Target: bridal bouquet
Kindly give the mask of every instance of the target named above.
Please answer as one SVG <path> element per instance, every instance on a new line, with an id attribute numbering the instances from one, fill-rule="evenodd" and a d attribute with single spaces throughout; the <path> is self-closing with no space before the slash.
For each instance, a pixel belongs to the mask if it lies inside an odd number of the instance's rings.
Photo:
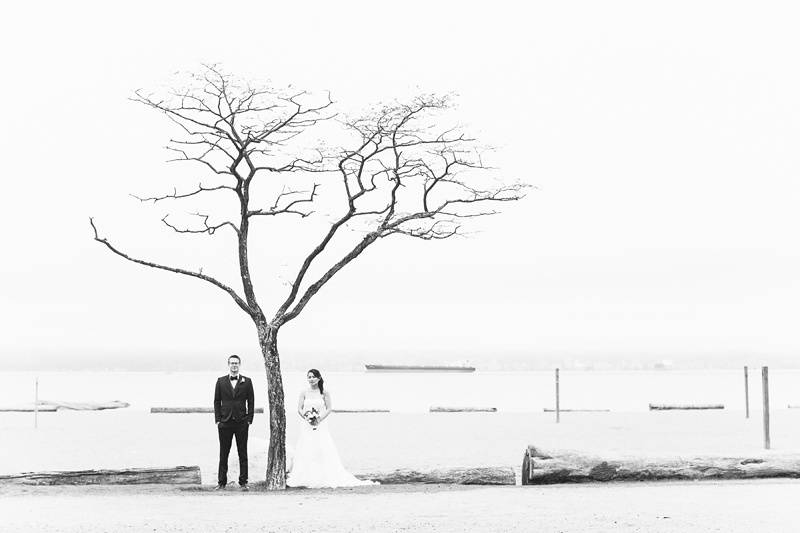
<path id="1" fill-rule="evenodd" d="M 305 412 L 303 415 L 306 421 L 311 425 L 313 430 L 316 430 L 320 422 L 319 417 L 319 412 L 315 407 L 310 410 Z"/>

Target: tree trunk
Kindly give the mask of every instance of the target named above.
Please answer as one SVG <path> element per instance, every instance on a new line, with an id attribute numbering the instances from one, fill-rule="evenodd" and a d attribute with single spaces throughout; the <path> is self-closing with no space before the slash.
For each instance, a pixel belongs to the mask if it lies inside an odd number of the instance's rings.
<path id="1" fill-rule="evenodd" d="M 266 483 L 268 490 L 282 490 L 286 488 L 286 421 L 284 393 L 277 342 L 278 328 L 265 323 L 257 324 L 259 340 L 264 360 L 268 384 L 269 416 L 269 442 L 267 462 Z"/>
<path id="2" fill-rule="evenodd" d="M 776 478 L 781 477 L 800 478 L 800 455 L 749 457 L 712 457 L 632 458 L 606 459 L 567 452 L 548 454 L 530 445 L 524 455 L 521 476 L 523 485 L 538 484 L 627 481 Z"/>

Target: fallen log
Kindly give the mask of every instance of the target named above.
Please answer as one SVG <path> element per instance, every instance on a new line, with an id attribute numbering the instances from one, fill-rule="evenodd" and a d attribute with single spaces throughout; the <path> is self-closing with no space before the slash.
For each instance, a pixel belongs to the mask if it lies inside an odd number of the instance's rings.
<path id="1" fill-rule="evenodd" d="M 516 484 L 514 470 L 510 467 L 484 467 L 468 468 L 461 467 L 457 468 L 447 468 L 424 471 L 405 469 L 400 469 L 388 472 L 359 474 L 355 477 L 365 480 L 377 481 L 384 485 L 395 484 L 409 484 L 413 483 L 428 484 L 492 485 L 512 485 Z"/>
<path id="2" fill-rule="evenodd" d="M 558 412 L 610 412 L 610 409 L 559 409 Z M 543 411 L 546 412 L 556 412 L 556 409 L 552 408 L 544 408 Z"/>
<path id="3" fill-rule="evenodd" d="M 39 401 L 39 407 L 52 407 L 58 410 L 79 410 L 83 411 L 88 410 L 101 410 L 125 408 L 129 407 L 130 403 L 116 400 L 106 402 L 74 402 L 52 401 Z"/>
<path id="4" fill-rule="evenodd" d="M 177 484 L 181 485 L 194 484 L 201 484 L 200 466 L 178 466 L 169 468 L 143 468 L 116 470 L 53 471 L 47 472 L 30 472 L 12 475 L 0 476 L 0 484 L 45 485 L 118 485 L 141 484 Z"/>
<path id="5" fill-rule="evenodd" d="M 388 413 L 391 411 L 387 409 L 333 409 L 332 412 L 335 413 Z"/>
<path id="6" fill-rule="evenodd" d="M 36 412 L 34 411 L 43 412 L 56 412 L 57 408 L 54 406 L 39 406 L 37 410 L 36 407 L 32 405 L 19 405 L 17 406 L 0 406 L 0 412 Z"/>
<path id="7" fill-rule="evenodd" d="M 492 407 L 445 407 L 435 406 L 430 408 L 429 412 L 496 412 L 498 408 Z"/>
<path id="8" fill-rule="evenodd" d="M 800 478 L 800 454 L 777 456 L 772 455 L 760 457 L 714 457 L 628 458 L 606 459 L 569 452 L 546 453 L 530 444 L 525 452 L 522 465 L 521 479 L 522 485 L 620 481 L 688 480 L 711 479 L 799 478 Z"/>
<path id="9" fill-rule="evenodd" d="M 724 405 L 720 404 L 649 404 L 649 410 L 707 410 L 724 409 Z"/>
<path id="10" fill-rule="evenodd" d="M 191 413 L 214 413 L 214 409 L 210 407 L 151 407 L 150 412 L 153 413 L 178 413 L 182 414 Z M 254 413 L 263 413 L 264 409 L 260 407 L 259 408 L 255 408 Z"/>

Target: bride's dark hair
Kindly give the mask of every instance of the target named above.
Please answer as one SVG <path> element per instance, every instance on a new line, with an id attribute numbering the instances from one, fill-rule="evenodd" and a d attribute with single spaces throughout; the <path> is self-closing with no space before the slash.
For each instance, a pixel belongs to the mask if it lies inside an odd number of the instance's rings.
<path id="1" fill-rule="evenodd" d="M 319 370 L 311 368 L 307 373 L 308 374 L 312 374 L 319 380 L 318 382 L 318 386 L 321 394 L 324 394 L 324 380 Z"/>

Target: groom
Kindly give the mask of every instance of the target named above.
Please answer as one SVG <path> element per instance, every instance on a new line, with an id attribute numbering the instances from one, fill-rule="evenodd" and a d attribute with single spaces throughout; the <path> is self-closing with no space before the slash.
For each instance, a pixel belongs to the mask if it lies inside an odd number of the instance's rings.
<path id="1" fill-rule="evenodd" d="M 227 484 L 228 460 L 233 439 L 235 435 L 239 462 L 239 483 L 241 490 L 246 491 L 248 479 L 248 467 L 247 444 L 249 425 L 253 422 L 254 408 L 254 393 L 251 380 L 239 374 L 240 364 L 240 359 L 238 355 L 231 355 L 228 359 L 229 374 L 218 378 L 215 389 L 214 402 L 215 421 L 218 429 L 220 449 L 217 490 L 224 490 Z"/>

